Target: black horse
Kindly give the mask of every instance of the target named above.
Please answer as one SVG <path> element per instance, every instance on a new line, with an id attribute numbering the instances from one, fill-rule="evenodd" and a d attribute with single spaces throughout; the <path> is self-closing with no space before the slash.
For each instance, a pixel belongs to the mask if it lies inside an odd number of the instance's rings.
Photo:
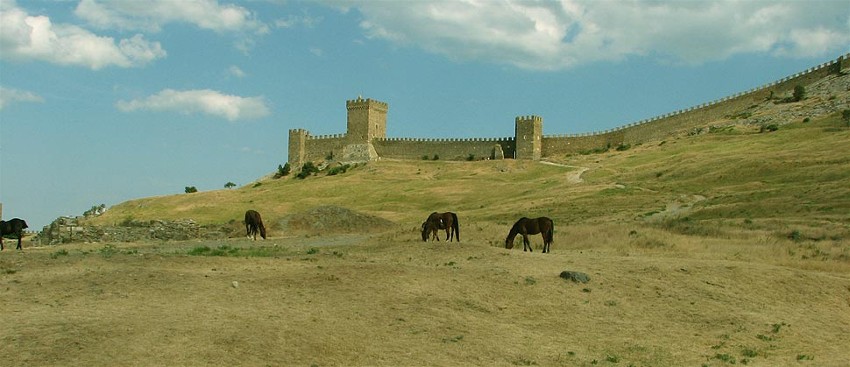
<path id="1" fill-rule="evenodd" d="M 253 210 L 248 210 L 245 214 L 245 219 L 244 219 L 246 227 L 247 237 L 255 240 L 258 232 L 262 238 L 266 240 L 266 231 L 260 215 L 257 211 Z"/>
<path id="2" fill-rule="evenodd" d="M 523 238 L 523 251 L 533 251 L 527 235 L 541 234 L 544 242 L 543 253 L 550 253 L 550 245 L 553 241 L 553 237 L 554 225 L 552 220 L 547 217 L 542 217 L 531 219 L 524 217 L 516 222 L 511 229 L 505 241 L 505 248 L 509 249 L 513 249 L 513 241 L 517 234 L 522 234 Z"/>
<path id="3" fill-rule="evenodd" d="M 442 229 L 446 231 L 446 242 L 450 241 L 456 238 L 459 243 L 459 222 L 456 214 L 452 212 L 438 213 L 433 211 L 421 226 L 422 233 L 422 240 L 427 242 L 429 233 L 432 235 L 432 239 L 439 240 L 438 231 Z"/>
<path id="4" fill-rule="evenodd" d="M 21 241 L 23 234 L 24 229 L 29 228 L 25 221 L 19 218 L 14 218 L 8 221 L 4 221 L 0 220 L 0 250 L 4 249 L 2 241 L 3 236 L 8 234 L 17 237 L 17 244 L 16 249 L 21 250 L 22 248 Z"/>

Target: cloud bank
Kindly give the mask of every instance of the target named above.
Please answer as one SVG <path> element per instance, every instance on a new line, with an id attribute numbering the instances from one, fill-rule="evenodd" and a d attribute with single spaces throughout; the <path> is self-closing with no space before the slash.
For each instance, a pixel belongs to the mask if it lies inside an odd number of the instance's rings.
<path id="1" fill-rule="evenodd" d="M 180 91 L 166 88 L 158 93 L 145 98 L 128 101 L 117 101 L 116 106 L 120 111 L 129 112 L 140 110 L 145 110 L 163 112 L 176 112 L 189 115 L 198 113 L 226 119 L 232 121 L 261 118 L 270 115 L 270 110 L 264 98 L 260 97 L 243 97 L 225 94 L 210 89 Z"/>
<path id="2" fill-rule="evenodd" d="M 420 48 L 458 60 L 479 60 L 512 65 L 527 69 L 557 70 L 600 61 L 616 61 L 635 56 L 648 56 L 671 63 L 696 64 L 725 59 L 737 54 L 762 53 L 784 57 L 817 57 L 832 53 L 846 52 L 850 39 L 850 7 L 843 1 L 663 1 L 601 1 L 563 0 L 559 2 L 514 0 L 500 1 L 462 1 L 396 2 L 378 1 L 332 1 L 326 2 L 346 11 L 357 10 L 362 16 L 361 27 L 367 37 Z"/>

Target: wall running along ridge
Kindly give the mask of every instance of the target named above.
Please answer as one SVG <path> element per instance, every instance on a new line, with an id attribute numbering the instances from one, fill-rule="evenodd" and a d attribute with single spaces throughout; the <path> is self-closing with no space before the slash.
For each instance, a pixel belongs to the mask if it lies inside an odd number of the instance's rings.
<path id="1" fill-rule="evenodd" d="M 556 155 L 574 154 L 599 148 L 661 140 L 671 136 L 702 127 L 708 122 L 729 118 L 753 105 L 791 93 L 796 85 L 807 86 L 832 74 L 839 74 L 850 66 L 850 52 L 836 59 L 766 85 L 713 101 L 601 132 L 564 135 L 543 135 L 543 119 L 538 116 L 520 116 L 515 119 L 516 132 L 514 137 L 494 138 L 438 139 L 386 138 L 386 127 L 387 103 L 360 97 L 346 102 L 348 113 L 347 134 L 313 136 L 305 129 L 294 129 L 289 131 L 289 164 L 297 171 L 305 162 L 335 161 L 367 161 L 381 158 L 408 159 L 420 159 L 438 157 L 443 160 L 492 159 L 510 158 L 536 160 Z"/>

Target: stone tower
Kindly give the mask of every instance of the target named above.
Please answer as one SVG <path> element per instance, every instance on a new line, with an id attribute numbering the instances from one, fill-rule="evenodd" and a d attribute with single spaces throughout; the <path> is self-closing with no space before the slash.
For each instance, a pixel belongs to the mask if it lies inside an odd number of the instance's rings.
<path id="1" fill-rule="evenodd" d="M 530 116 L 518 116 L 515 121 L 516 125 L 515 131 L 516 151 L 515 158 L 526 160 L 540 160 L 542 152 L 542 117 L 532 115 Z"/>
<path id="2" fill-rule="evenodd" d="M 290 129 L 289 132 L 288 161 L 290 164 L 292 170 L 299 170 L 307 160 L 306 144 L 308 133 L 305 129 Z"/>
<path id="3" fill-rule="evenodd" d="M 375 160 L 379 157 L 372 143 L 374 139 L 386 139 L 386 118 L 388 110 L 388 104 L 380 101 L 359 97 L 356 99 L 346 101 L 347 113 L 347 132 L 346 137 L 347 143 L 342 152 L 342 161 L 352 161 Z"/>

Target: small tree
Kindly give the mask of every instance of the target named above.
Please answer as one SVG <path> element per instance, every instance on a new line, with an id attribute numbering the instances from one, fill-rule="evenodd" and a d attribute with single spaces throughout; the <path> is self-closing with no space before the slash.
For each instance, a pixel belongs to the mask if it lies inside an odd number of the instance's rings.
<path id="1" fill-rule="evenodd" d="M 196 193 L 198 191 L 196 187 L 192 186 L 187 186 L 184 191 L 188 194 L 189 193 Z"/>
<path id="2" fill-rule="evenodd" d="M 805 99 L 806 92 L 805 87 L 801 85 L 798 85 L 794 87 L 793 96 L 793 101 L 800 101 L 804 99 Z"/>
<path id="3" fill-rule="evenodd" d="M 229 189 L 231 189 L 236 186 L 236 184 L 232 182 L 227 182 L 224 186 L 224 188 Z"/>
<path id="4" fill-rule="evenodd" d="M 291 167 L 289 163 L 288 162 L 283 165 L 283 166 L 279 165 L 277 171 L 274 176 L 275 179 L 282 178 L 280 177 L 287 176 L 291 171 Z"/>
<path id="5" fill-rule="evenodd" d="M 850 127 L 850 109 L 846 109 L 842 111 L 842 118 L 845 122 L 848 127 Z"/>

